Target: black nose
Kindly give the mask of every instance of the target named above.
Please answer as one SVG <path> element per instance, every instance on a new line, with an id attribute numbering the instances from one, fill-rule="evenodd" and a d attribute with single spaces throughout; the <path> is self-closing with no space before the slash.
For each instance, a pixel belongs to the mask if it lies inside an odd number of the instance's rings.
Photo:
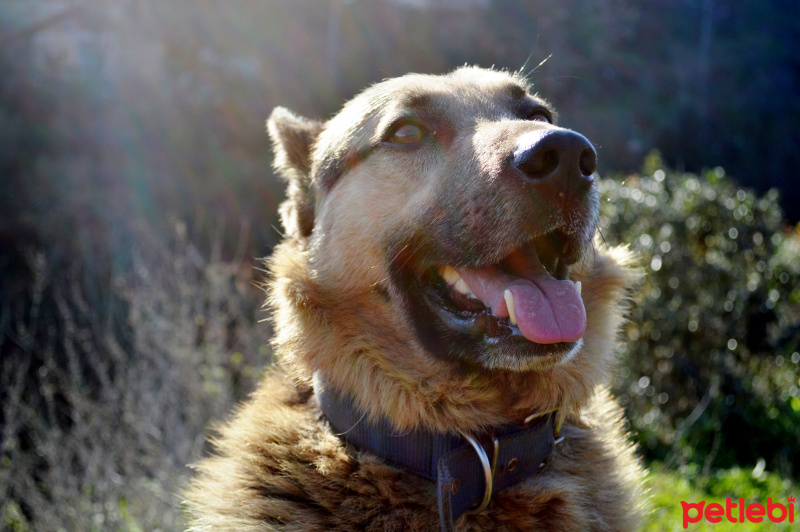
<path id="1" fill-rule="evenodd" d="M 554 128 L 527 132 L 519 138 L 513 154 L 515 166 L 525 174 L 526 178 L 534 181 L 551 180 L 558 180 L 565 184 L 575 184 L 575 180 L 590 184 L 597 167 L 597 155 L 595 149 L 585 137 L 571 130 Z"/>

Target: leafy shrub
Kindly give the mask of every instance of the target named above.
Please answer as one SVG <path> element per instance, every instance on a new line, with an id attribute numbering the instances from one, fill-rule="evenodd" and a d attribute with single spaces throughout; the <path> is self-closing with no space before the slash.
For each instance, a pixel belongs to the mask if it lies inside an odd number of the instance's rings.
<path id="1" fill-rule="evenodd" d="M 698 176 L 665 170 L 656 152 L 645 163 L 645 177 L 631 176 L 623 181 L 602 181 L 603 204 L 601 223 L 604 238 L 612 244 L 629 243 L 646 267 L 647 275 L 625 331 L 627 364 L 616 381 L 616 388 L 648 456 L 672 462 L 701 464 L 706 471 L 711 467 L 752 466 L 762 457 L 769 468 L 788 475 L 800 473 L 792 468 L 800 459 L 800 316 L 800 233 L 785 228 L 776 191 L 759 198 L 728 180 L 720 168 Z"/>

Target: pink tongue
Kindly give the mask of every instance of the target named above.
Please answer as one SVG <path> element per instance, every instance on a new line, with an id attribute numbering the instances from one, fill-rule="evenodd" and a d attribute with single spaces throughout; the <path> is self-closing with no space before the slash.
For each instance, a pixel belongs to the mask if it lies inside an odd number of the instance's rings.
<path id="1" fill-rule="evenodd" d="M 577 341 L 583 336 L 586 326 L 585 308 L 573 282 L 568 280 L 560 281 L 551 276 L 535 258 L 526 264 L 521 272 L 512 274 L 495 267 L 457 270 L 476 296 L 489 308 L 496 317 L 508 317 L 509 315 L 504 295 L 505 290 L 510 290 L 514 297 L 515 315 L 519 329 L 528 340 L 542 344 Z"/>

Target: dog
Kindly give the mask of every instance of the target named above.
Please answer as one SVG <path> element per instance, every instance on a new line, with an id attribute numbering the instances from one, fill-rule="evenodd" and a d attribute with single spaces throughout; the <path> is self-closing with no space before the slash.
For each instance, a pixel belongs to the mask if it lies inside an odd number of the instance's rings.
<path id="1" fill-rule="evenodd" d="M 280 107 L 273 111 L 266 125 L 274 145 L 276 170 L 287 180 L 287 199 L 279 208 L 285 236 L 269 260 L 268 300 L 275 331 L 273 346 L 280 363 L 268 370 L 259 387 L 214 440 L 215 454 L 201 462 L 186 495 L 192 530 L 269 530 L 292 531 L 351 530 L 400 531 L 457 530 L 634 531 L 641 516 L 644 472 L 626 435 L 619 407 L 604 387 L 615 362 L 616 337 L 638 269 L 626 249 L 608 249 L 596 235 L 599 215 L 596 149 L 582 134 L 556 126 L 556 113 L 520 73 L 464 67 L 443 76 L 412 74 L 376 83 L 355 97 L 327 122 L 306 119 Z"/>

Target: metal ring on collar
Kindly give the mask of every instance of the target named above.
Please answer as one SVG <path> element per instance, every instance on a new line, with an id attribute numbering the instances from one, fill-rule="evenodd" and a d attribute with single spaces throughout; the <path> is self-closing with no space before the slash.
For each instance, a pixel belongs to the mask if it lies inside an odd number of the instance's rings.
<path id="1" fill-rule="evenodd" d="M 493 435 L 493 454 L 491 463 L 485 451 L 475 438 L 463 432 L 460 433 L 473 447 L 482 465 L 484 474 L 485 486 L 484 497 L 478 506 L 468 509 L 467 513 L 473 514 L 482 512 L 486 509 L 491 499 L 493 487 L 493 478 L 495 470 L 499 447 L 499 443 L 497 437 Z"/>

